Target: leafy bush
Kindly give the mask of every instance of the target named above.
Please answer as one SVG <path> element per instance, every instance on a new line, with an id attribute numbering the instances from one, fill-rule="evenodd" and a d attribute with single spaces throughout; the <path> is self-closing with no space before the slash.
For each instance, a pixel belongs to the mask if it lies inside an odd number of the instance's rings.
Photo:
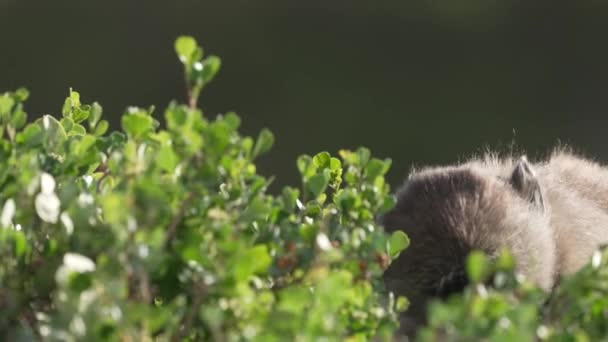
<path id="1" fill-rule="evenodd" d="M 403 308 L 405 301 L 381 294 L 380 275 L 391 259 L 409 242 L 403 233 L 387 238 L 373 217 L 393 206 L 393 201 L 383 177 L 391 162 L 370 157 L 369 150 L 341 151 L 338 159 L 326 152 L 297 158 L 297 167 L 303 179 L 300 188 L 286 187 L 276 196 L 265 192 L 271 180 L 256 174 L 255 159 L 269 150 L 275 140 L 269 130 L 263 130 L 255 140 L 238 134 L 240 119 L 233 112 L 210 119 L 197 108 L 198 95 L 220 69 L 220 59 L 214 56 L 203 58 L 203 51 L 191 37 L 179 37 L 174 47 L 184 67 L 188 93 L 188 105 L 171 103 L 164 113 L 166 129 L 152 116 L 154 108 L 130 107 L 121 118 L 122 131 L 108 133 L 109 123 L 103 119 L 101 105 L 83 103 L 78 92 L 70 90 L 59 119 L 46 115 L 28 124 L 23 105 L 29 94 L 23 89 L 0 95 L 0 330 L 5 340 L 118 340 L 125 341 L 170 340 L 257 340 L 266 341 L 336 339 L 366 340 L 373 336 L 388 339 L 396 325 L 396 308 Z"/>
<path id="2" fill-rule="evenodd" d="M 174 47 L 184 68 L 188 94 L 187 104 L 171 103 L 164 113 L 165 129 L 152 116 L 154 108 L 129 108 L 121 119 L 122 131 L 110 132 L 99 103 L 83 104 L 78 93 L 70 90 L 59 119 L 46 115 L 28 124 L 23 104 L 29 95 L 25 88 L 0 95 L 0 312 L 1 340 L 97 341 L 234 340 L 286 341 L 391 339 L 397 324 L 397 314 L 407 306 L 407 300 L 384 293 L 379 275 L 410 241 L 399 231 L 388 238 L 373 218 L 394 206 L 384 177 L 391 161 L 372 158 L 368 150 L 340 151 L 338 159 L 325 152 L 296 159 L 302 182 L 300 187 L 285 187 L 277 196 L 265 192 L 271 180 L 257 174 L 254 160 L 270 149 L 275 141 L 271 132 L 263 129 L 255 140 L 238 134 L 240 120 L 233 112 L 207 119 L 197 105 L 198 96 L 220 69 L 219 57 L 205 57 L 194 39 L 180 36 Z M 576 275 L 564 279 L 548 300 L 546 294 L 512 273 L 513 260 L 506 251 L 492 264 L 483 254 L 475 253 L 468 258 L 467 272 L 473 283 L 462 295 L 431 304 L 428 325 L 419 332 L 418 340 L 491 341 L 595 341 L 608 337 L 608 250 L 596 252 L 591 263 Z"/>
<path id="3" fill-rule="evenodd" d="M 577 273 L 564 278 L 550 296 L 512 272 L 514 263 L 510 255 L 504 252 L 495 263 L 490 263 L 482 253 L 474 252 L 468 258 L 468 273 L 473 283 L 461 296 L 453 296 L 446 302 L 435 302 L 430 305 L 429 324 L 418 334 L 418 339 L 422 341 L 448 340 L 453 341 L 471 341 L 483 338 L 490 341 L 577 341 L 582 342 L 604 340 L 608 337 L 608 249 L 604 248 L 594 254 L 590 263 Z M 486 286 L 489 278 L 491 286 Z M 490 278 L 489 274 L 496 275 Z"/>

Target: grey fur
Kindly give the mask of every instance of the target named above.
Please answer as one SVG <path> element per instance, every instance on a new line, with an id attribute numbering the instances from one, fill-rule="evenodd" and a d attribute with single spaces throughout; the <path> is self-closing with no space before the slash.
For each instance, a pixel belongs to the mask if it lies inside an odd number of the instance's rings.
<path id="1" fill-rule="evenodd" d="M 526 159 L 499 158 L 492 154 L 454 166 L 421 169 L 413 172 L 397 193 L 396 207 L 381 218 L 387 232 L 401 229 L 409 235 L 412 244 L 391 265 L 383 275 L 387 289 L 401 295 L 406 295 L 410 301 L 410 307 L 401 320 L 401 332 L 411 335 L 424 320 L 426 302 L 433 297 L 444 297 L 465 287 L 464 259 L 472 249 L 481 250 L 493 258 L 506 246 L 516 258 L 516 270 L 549 292 L 559 277 L 576 271 L 584 265 L 599 245 L 608 242 L 608 169 L 596 163 L 576 156 L 561 149 L 552 154 L 548 160 L 531 165 Z"/>

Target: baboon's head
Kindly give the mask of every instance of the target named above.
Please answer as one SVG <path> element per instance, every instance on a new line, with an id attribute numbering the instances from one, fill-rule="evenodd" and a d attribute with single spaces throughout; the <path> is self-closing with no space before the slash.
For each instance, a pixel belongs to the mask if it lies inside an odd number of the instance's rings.
<path id="1" fill-rule="evenodd" d="M 553 283 L 554 245 L 551 231 L 548 224 L 548 211 L 543 200 L 541 186 L 527 161 L 523 157 L 520 162 L 501 167 L 492 167 L 477 163 L 471 163 L 460 166 L 428 169 L 413 173 L 398 192 L 396 206 L 380 219 L 387 231 L 403 230 L 409 237 L 412 243 L 391 265 L 383 275 L 388 290 L 408 297 L 410 305 L 402 320 L 401 331 L 412 335 L 418 325 L 424 323 L 426 302 L 432 298 L 444 298 L 463 289 L 468 283 L 464 266 L 467 255 L 473 250 L 481 250 L 491 257 L 496 257 L 503 247 L 510 249 L 516 259 L 518 271 L 528 276 L 543 288 L 549 289 Z"/>

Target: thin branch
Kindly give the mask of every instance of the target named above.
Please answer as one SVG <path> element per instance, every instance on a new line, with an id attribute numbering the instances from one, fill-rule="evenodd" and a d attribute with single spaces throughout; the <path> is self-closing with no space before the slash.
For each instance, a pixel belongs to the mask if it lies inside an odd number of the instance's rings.
<path id="1" fill-rule="evenodd" d="M 177 228 L 182 221 L 185 215 L 187 209 L 194 198 L 195 194 L 191 191 L 181 204 L 178 212 L 176 216 L 174 216 L 172 220 L 167 229 L 166 236 L 166 243 L 165 241 L 166 246 L 174 239 L 177 232 Z"/>
<path id="2" fill-rule="evenodd" d="M 97 193 L 99 193 L 101 190 L 101 184 L 110 173 L 110 171 L 105 162 L 102 162 L 97 168 L 94 172 L 103 172 L 103 173 L 99 180 L 97 181 L 96 188 Z"/>
<path id="3" fill-rule="evenodd" d="M 101 185 L 104 180 L 108 177 L 110 173 L 109 170 L 106 170 L 100 178 L 97 183 L 96 188 L 97 193 L 99 193 L 101 190 Z"/>
<path id="4" fill-rule="evenodd" d="M 174 335 L 171 337 L 170 341 L 175 342 L 182 340 L 185 334 L 187 334 L 192 327 L 200 307 L 206 294 L 205 285 L 200 284 L 196 288 L 196 292 L 194 293 L 194 297 L 192 302 L 189 306 L 188 310 L 183 318 L 181 323 Z"/>

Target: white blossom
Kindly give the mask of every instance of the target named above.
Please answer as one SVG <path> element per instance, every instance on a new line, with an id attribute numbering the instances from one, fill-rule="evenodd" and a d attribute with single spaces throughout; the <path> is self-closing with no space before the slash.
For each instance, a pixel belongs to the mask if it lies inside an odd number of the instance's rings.
<path id="1" fill-rule="evenodd" d="M 322 250 L 327 251 L 325 250 L 330 250 L 332 247 L 332 245 L 326 234 L 322 233 L 319 233 L 316 238 L 316 242 L 318 247 Z"/>
<path id="2" fill-rule="evenodd" d="M 81 207 L 85 207 L 93 204 L 94 203 L 94 199 L 93 196 L 87 193 L 81 193 L 78 197 L 78 203 Z"/>
<path id="3" fill-rule="evenodd" d="M 16 206 L 14 200 L 10 197 L 5 203 L 3 207 L 2 212 L 0 216 L 0 227 L 7 227 L 11 225 L 12 224 L 12 220 L 15 214 L 16 210 Z"/>
<path id="4" fill-rule="evenodd" d="M 64 212 L 60 215 L 60 219 L 66 230 L 67 235 L 71 235 L 72 234 L 74 230 L 74 226 L 73 222 L 69 216 L 66 212 Z"/>
<path id="5" fill-rule="evenodd" d="M 53 193 L 46 193 L 40 192 L 36 197 L 35 201 L 35 205 L 36 211 L 39 217 L 44 221 L 50 223 L 56 223 L 59 217 L 60 201 L 58 197 Z"/>
<path id="6" fill-rule="evenodd" d="M 79 254 L 73 253 L 65 253 L 63 259 L 63 263 L 57 270 L 55 275 L 55 279 L 58 284 L 65 284 L 67 281 L 70 274 L 75 272 L 80 273 L 90 272 L 94 271 L 96 267 L 94 262 L 87 257 Z"/>
<path id="7" fill-rule="evenodd" d="M 71 321 L 69 325 L 69 327 L 72 333 L 79 336 L 84 336 L 86 333 L 86 325 L 84 321 L 81 316 L 77 315 Z"/>
<path id="8" fill-rule="evenodd" d="M 40 181 L 41 193 L 46 194 L 53 194 L 56 186 L 56 183 L 52 175 L 51 175 L 47 173 L 42 173 L 40 177 Z"/>
<path id="9" fill-rule="evenodd" d="M 74 253 L 65 253 L 63 259 L 63 265 L 67 267 L 71 271 L 82 273 L 86 272 L 90 272 L 94 271 L 96 267 L 94 262 L 89 258 L 80 254 Z"/>

